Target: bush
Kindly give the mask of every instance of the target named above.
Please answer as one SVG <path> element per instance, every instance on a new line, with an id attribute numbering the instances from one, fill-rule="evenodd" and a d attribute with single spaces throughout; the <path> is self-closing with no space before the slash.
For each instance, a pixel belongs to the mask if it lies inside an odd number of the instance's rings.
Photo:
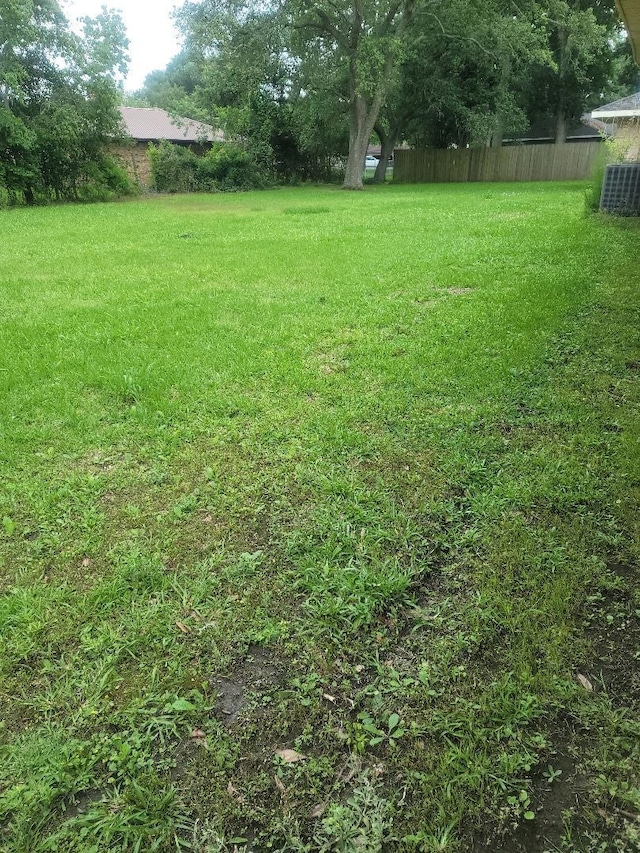
<path id="1" fill-rule="evenodd" d="M 85 179 L 77 188 L 76 199 L 83 202 L 104 201 L 135 193 L 137 189 L 135 185 L 124 168 L 112 156 L 104 156 L 100 161 L 89 165 Z"/>
<path id="2" fill-rule="evenodd" d="M 236 144 L 230 143 L 216 143 L 199 162 L 198 173 L 203 184 L 210 184 L 210 188 L 222 191 L 244 190 L 263 187 L 266 181 L 257 166 L 254 160 L 248 152 Z"/>
<path id="3" fill-rule="evenodd" d="M 216 143 L 204 156 L 198 156 L 190 149 L 163 141 L 158 146 L 150 145 L 150 153 L 155 190 L 166 192 L 194 192 L 237 191 L 263 187 L 268 183 L 249 153 L 236 143 Z"/>
<path id="4" fill-rule="evenodd" d="M 2 175 L 0 175 L 0 208 L 13 206 L 30 205 L 42 205 L 54 202 L 101 202 L 136 193 L 137 188 L 126 171 L 113 157 L 106 154 L 94 153 L 91 159 L 87 159 L 78 165 L 78 174 L 70 177 L 55 188 L 47 185 L 29 186 L 25 188 L 9 189 L 2 184 Z"/>
<path id="5" fill-rule="evenodd" d="M 605 171 L 608 160 L 608 150 L 604 144 L 593 167 L 588 187 L 585 192 L 585 205 L 587 212 L 598 212 L 601 197 Z"/>
<path id="6" fill-rule="evenodd" d="M 197 190 L 196 174 L 197 170 L 197 156 L 189 149 L 163 141 L 156 145 L 150 144 L 149 149 L 149 155 L 151 160 L 154 188 L 161 192 L 187 192 Z"/>

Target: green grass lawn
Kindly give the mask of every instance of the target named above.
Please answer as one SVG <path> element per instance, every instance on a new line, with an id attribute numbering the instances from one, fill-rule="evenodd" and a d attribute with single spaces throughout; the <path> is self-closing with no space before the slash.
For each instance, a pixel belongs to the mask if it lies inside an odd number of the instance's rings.
<path id="1" fill-rule="evenodd" d="M 640 483 L 639 223 L 585 216 L 581 184 L 374 187 L 356 195 L 329 188 L 137 200 L 120 204 L 18 210 L 1 213 L 0 268 L 0 850 L 10 853 L 133 851 L 472 851 L 634 851 L 640 843 L 639 525 Z"/>

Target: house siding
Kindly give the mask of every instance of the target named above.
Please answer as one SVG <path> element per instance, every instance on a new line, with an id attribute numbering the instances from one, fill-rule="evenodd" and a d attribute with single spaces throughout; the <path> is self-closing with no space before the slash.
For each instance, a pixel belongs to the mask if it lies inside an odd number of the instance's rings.
<path id="1" fill-rule="evenodd" d="M 620 118 L 616 120 L 618 127 L 616 137 L 616 143 L 620 143 L 625 162 L 640 162 L 640 116 L 631 118 Z"/>
<path id="2" fill-rule="evenodd" d="M 124 167 L 131 178 L 141 189 L 150 189 L 153 183 L 153 179 L 151 161 L 149 155 L 149 142 L 137 142 L 132 145 L 124 145 L 116 146 L 112 149 L 112 153 Z"/>

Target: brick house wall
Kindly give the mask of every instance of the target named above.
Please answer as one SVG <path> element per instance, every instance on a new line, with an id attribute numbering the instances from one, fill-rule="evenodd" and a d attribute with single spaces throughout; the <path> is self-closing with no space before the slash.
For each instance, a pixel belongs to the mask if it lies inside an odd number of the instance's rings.
<path id="1" fill-rule="evenodd" d="M 131 145 L 122 145 L 116 146 L 112 149 L 112 153 L 124 167 L 131 178 L 141 189 L 152 187 L 152 169 L 148 151 L 149 143 L 147 142 L 138 141 Z"/>

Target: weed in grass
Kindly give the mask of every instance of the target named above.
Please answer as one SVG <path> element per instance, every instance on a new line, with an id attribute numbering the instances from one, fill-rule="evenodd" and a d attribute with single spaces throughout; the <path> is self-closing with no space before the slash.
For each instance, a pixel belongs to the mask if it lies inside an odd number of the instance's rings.
<path id="1" fill-rule="evenodd" d="M 186 850 L 190 847 L 189 839 L 192 832 L 192 823 L 182 815 L 181 805 L 177 800 L 175 791 L 151 774 L 139 776 L 138 781 L 132 781 L 123 789 L 113 789 L 97 803 L 92 803 L 86 811 L 70 818 L 43 843 L 30 849 L 41 851 L 70 851 L 76 849 L 79 842 L 88 850 L 130 850 L 134 853 L 145 851 Z"/>
<path id="2" fill-rule="evenodd" d="M 412 578 L 410 572 L 391 561 L 377 566 L 355 561 L 343 566 L 332 566 L 325 564 L 320 570 L 308 568 L 301 586 L 309 594 L 304 606 L 311 620 L 323 625 L 338 638 L 344 632 L 356 631 L 362 627 L 371 623 L 375 615 L 390 603 L 403 605 L 409 602 L 409 597 L 404 597 Z"/>
<path id="3" fill-rule="evenodd" d="M 347 802 L 343 804 L 332 804 L 321 822 L 321 830 L 314 838 L 319 850 L 325 851 L 334 850 L 344 853 L 354 853 L 362 850 L 372 853 L 382 850 L 385 843 L 390 840 L 391 820 L 391 805 L 387 800 L 383 799 L 369 775 L 363 774 Z"/>
<path id="4" fill-rule="evenodd" d="M 389 716 L 386 724 L 377 722 L 368 712 L 360 712 L 357 717 L 357 721 L 350 726 L 349 745 L 356 754 L 363 754 L 368 747 L 374 747 L 385 742 L 392 748 L 396 746 L 398 739 L 404 736 L 407 730 L 402 723 L 398 714 L 394 713 Z"/>
<path id="5" fill-rule="evenodd" d="M 552 785 L 562 774 L 562 769 L 555 769 L 550 763 L 544 772 L 544 775 L 550 785 Z"/>

